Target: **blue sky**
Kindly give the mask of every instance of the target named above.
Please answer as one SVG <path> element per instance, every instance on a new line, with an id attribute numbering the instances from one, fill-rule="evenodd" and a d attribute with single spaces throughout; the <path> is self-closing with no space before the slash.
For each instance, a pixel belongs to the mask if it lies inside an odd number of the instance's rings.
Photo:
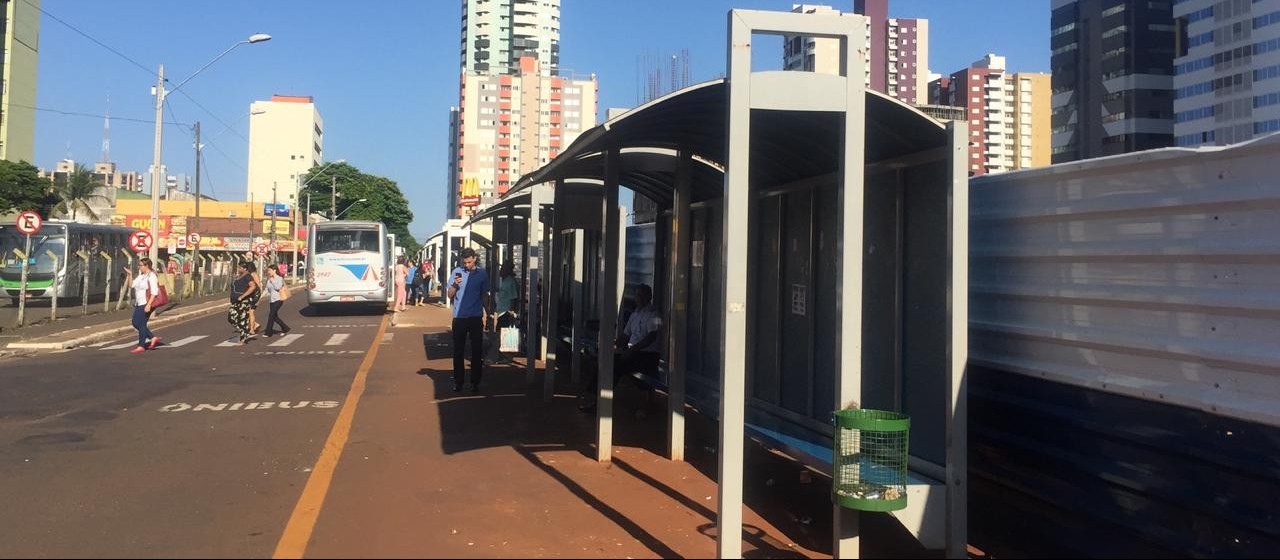
<path id="1" fill-rule="evenodd" d="M 39 108 L 93 115 L 104 114 L 110 96 L 112 158 L 125 169 L 144 172 L 152 159 L 154 103 L 150 95 L 159 63 L 175 84 L 231 45 L 257 31 L 274 35 L 272 42 L 242 46 L 181 88 L 203 108 L 180 94 L 169 97 L 170 120 L 202 123 L 208 179 L 202 188 L 223 200 L 243 199 L 249 144 L 247 115 L 250 103 L 277 94 L 313 95 L 326 124 L 325 158 L 344 158 L 363 170 L 395 179 L 410 200 L 416 218 L 410 230 L 420 236 L 437 230 L 443 221 L 448 108 L 457 103 L 458 53 L 461 0 L 219 0 L 215 2 L 43 0 L 41 8 L 145 66 L 151 74 L 46 16 L 42 18 L 37 96 Z M 649 53 L 666 55 L 688 48 L 693 82 L 714 78 L 724 73 L 726 12 L 732 8 L 789 10 L 791 2 L 769 0 L 562 0 L 561 67 L 599 77 L 601 108 L 633 106 L 637 100 L 637 58 Z M 1012 71 L 1048 72 L 1048 0 L 890 0 L 890 16 L 930 19 L 930 68 L 948 74 L 991 52 L 1007 56 Z M 89 164 L 101 158 L 103 119 L 38 111 L 35 165 L 48 168 L 66 156 Z M 171 173 L 195 171 L 191 132 L 180 126 L 167 126 L 163 158 Z M 779 42 L 759 42 L 756 50 L 781 55 Z M 827 3 L 847 11 L 853 0 Z"/>

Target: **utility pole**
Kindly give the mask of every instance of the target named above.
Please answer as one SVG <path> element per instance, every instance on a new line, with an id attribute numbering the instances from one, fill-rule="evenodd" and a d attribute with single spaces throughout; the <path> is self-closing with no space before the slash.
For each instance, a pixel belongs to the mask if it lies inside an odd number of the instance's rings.
<path id="1" fill-rule="evenodd" d="M 271 255 L 274 262 L 279 259 L 275 249 L 276 243 L 276 216 L 278 212 L 277 201 L 277 188 L 278 182 L 273 181 L 273 188 L 272 209 L 270 227 L 271 227 L 270 238 Z"/>
<path id="2" fill-rule="evenodd" d="M 330 220 L 336 220 L 336 175 L 331 177 L 331 201 Z"/>
<path id="3" fill-rule="evenodd" d="M 201 177 L 201 143 L 200 122 L 198 121 L 194 124 L 195 138 L 195 153 L 196 157 L 195 168 L 195 222 L 189 231 L 200 234 Z M 192 252 L 192 270 L 197 292 L 202 285 L 202 275 L 200 255 L 199 250 L 201 241 L 194 244 Z"/>
<path id="4" fill-rule="evenodd" d="M 165 97 L 165 90 L 164 67 L 160 64 L 155 95 L 155 123 L 152 178 L 151 193 L 152 204 L 150 220 L 150 231 L 152 242 L 149 255 L 154 265 L 158 258 L 158 248 L 160 243 L 159 232 L 159 205 L 160 197 L 159 190 L 164 179 L 161 170 L 162 141 L 163 127 L 163 109 Z"/>

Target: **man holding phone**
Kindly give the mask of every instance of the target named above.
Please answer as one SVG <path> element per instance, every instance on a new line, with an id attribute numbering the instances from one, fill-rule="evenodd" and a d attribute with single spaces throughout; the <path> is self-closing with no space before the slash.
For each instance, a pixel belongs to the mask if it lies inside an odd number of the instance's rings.
<path id="1" fill-rule="evenodd" d="M 473 393 L 478 392 L 483 370 L 483 337 L 484 321 L 489 309 L 489 279 L 485 270 L 478 268 L 476 251 L 466 247 L 459 254 L 463 264 L 452 272 L 446 296 L 453 302 L 453 318 L 452 322 L 454 371 L 453 376 L 453 392 L 462 391 L 465 371 L 463 360 L 467 339 L 471 341 L 471 360 L 472 372 L 470 388 Z"/>

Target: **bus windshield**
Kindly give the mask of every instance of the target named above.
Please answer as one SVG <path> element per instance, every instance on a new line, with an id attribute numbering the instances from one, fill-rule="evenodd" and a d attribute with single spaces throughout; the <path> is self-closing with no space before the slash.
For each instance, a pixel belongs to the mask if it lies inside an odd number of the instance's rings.
<path id="1" fill-rule="evenodd" d="M 380 252 L 379 232 L 375 230 L 321 230 L 316 232 L 315 253 L 328 253 L 332 252 L 341 253 L 370 252 Z"/>
<path id="2" fill-rule="evenodd" d="M 66 240 L 64 235 L 41 235 L 37 234 L 31 238 L 31 250 L 28 255 L 29 261 L 29 272 L 36 273 L 54 273 L 54 263 L 48 256 L 46 252 L 51 251 L 56 255 L 60 263 L 65 263 Z M 15 272 L 20 271 L 22 262 L 12 250 L 25 250 L 26 237 L 16 231 L 7 228 L 4 232 L 0 233 L 0 254 L 3 261 L 3 268 L 8 272 Z"/>

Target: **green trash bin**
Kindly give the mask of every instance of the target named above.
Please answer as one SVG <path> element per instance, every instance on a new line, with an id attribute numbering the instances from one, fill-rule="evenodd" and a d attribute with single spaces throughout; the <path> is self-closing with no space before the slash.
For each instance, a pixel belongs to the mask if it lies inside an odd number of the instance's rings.
<path id="1" fill-rule="evenodd" d="M 833 412 L 833 422 L 835 426 L 833 473 L 833 502 L 843 507 L 862 511 L 883 512 L 904 509 L 907 503 L 906 491 L 908 450 L 909 416 L 895 412 L 863 409 L 848 409 Z"/>

